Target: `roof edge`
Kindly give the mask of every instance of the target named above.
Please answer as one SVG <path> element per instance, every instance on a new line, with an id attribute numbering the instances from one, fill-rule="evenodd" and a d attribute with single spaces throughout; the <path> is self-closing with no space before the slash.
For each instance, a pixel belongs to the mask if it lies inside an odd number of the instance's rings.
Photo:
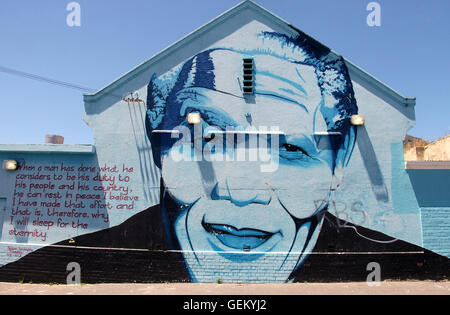
<path id="1" fill-rule="evenodd" d="M 389 98 L 406 106 L 416 106 L 416 97 L 406 97 L 401 94 L 384 83 L 375 77 L 356 65 L 352 62 L 345 58 L 344 60 L 350 73 L 350 76 L 355 75 L 359 79 L 368 84 L 376 88 L 381 93 Z"/>
<path id="2" fill-rule="evenodd" d="M 410 170 L 450 170 L 450 161 L 405 161 L 405 169 Z"/>
<path id="3" fill-rule="evenodd" d="M 229 9 L 215 18 L 204 24 L 195 30 L 189 33 L 177 41 L 138 65 L 118 78 L 112 81 L 112 82 L 93 93 L 87 93 L 83 94 L 84 100 L 86 102 L 94 102 L 103 96 L 109 94 L 111 90 L 120 85 L 124 82 L 136 76 L 156 62 L 169 55 L 177 49 L 187 43 L 194 38 L 199 36 L 211 29 L 217 25 L 239 13 L 243 9 L 251 7 L 257 9 L 259 13 L 272 18 L 274 23 L 286 28 L 287 29 L 291 29 L 290 23 L 289 23 L 251 0 L 245 0 Z"/>
<path id="4" fill-rule="evenodd" d="M 290 23 L 261 6 L 250 0 L 245 0 L 238 4 L 193 31 L 174 43 L 143 62 L 107 85 L 103 87 L 94 93 L 89 93 L 83 94 L 84 102 L 89 103 L 94 102 L 106 95 L 111 94 L 111 90 L 119 86 L 130 79 L 135 77 L 155 63 L 174 52 L 194 38 L 200 36 L 225 20 L 232 17 L 243 9 L 251 7 L 255 9 L 261 14 L 272 19 L 274 23 L 287 29 L 296 31 L 297 29 Z M 378 92 L 390 99 L 405 106 L 416 106 L 416 98 L 412 97 L 405 97 L 367 72 L 350 61 L 344 58 L 346 64 L 350 73 L 363 82 L 375 87 Z M 336 51 L 331 50 L 334 54 L 339 55 Z"/>
<path id="5" fill-rule="evenodd" d="M 49 154 L 96 154 L 96 149 L 95 145 L 89 144 L 0 144 L 0 153 L 14 153 L 18 154 L 23 153 Z"/>

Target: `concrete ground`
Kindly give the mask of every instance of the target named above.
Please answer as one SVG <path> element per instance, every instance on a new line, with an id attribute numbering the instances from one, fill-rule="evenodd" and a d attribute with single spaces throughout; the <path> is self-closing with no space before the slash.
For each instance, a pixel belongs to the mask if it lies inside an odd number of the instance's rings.
<path id="1" fill-rule="evenodd" d="M 332 283 L 328 284 L 320 283 L 271 284 L 165 284 L 103 284 L 59 285 L 37 284 L 4 283 L 0 283 L 0 295 L 239 295 L 243 296 L 256 295 L 371 295 L 450 295 L 450 281 L 439 282 L 425 281 L 411 281 L 405 282 L 385 281 L 376 286 L 370 286 L 366 283 Z"/>

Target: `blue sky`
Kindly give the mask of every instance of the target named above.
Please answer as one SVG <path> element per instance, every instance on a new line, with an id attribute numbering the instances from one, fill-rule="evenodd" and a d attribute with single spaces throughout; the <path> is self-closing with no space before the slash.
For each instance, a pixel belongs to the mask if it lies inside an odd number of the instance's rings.
<path id="1" fill-rule="evenodd" d="M 0 6 L 0 66 L 75 84 L 96 90 L 108 84 L 134 67 L 240 2 L 239 0 L 163 0 L 77 0 L 81 7 L 81 27 L 69 27 L 66 23 L 68 0 L 2 0 Z M 368 0 L 255 0 L 261 5 L 342 55 L 404 96 L 417 98 L 416 113 L 416 126 L 409 133 L 433 141 L 448 134 L 450 130 L 450 18 L 450 0 L 377 0 L 381 7 L 381 27 L 369 27 L 366 22 Z M 59 134 L 65 136 L 65 143 L 94 143 L 91 131 L 82 120 L 83 106 L 83 92 L 0 72 L 0 92 L 2 96 L 0 103 L 0 143 L 43 143 L 46 134 Z"/>

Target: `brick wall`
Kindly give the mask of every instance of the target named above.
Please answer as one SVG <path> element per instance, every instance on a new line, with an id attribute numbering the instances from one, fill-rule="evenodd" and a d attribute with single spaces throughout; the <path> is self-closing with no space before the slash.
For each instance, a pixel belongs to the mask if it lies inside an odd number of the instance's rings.
<path id="1" fill-rule="evenodd" d="M 423 236 L 423 243 L 424 247 L 429 249 L 435 252 L 445 256 L 450 257 L 450 207 L 425 207 L 421 208 L 421 212 Z"/>

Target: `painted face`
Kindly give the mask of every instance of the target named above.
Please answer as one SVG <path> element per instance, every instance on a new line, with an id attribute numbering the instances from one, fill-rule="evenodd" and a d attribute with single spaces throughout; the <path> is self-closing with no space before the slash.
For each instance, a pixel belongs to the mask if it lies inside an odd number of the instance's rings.
<path id="1" fill-rule="evenodd" d="M 221 280 L 258 281 L 286 281 L 291 273 L 307 256 L 314 246 L 320 229 L 322 216 L 315 216 L 327 206 L 333 174 L 334 157 L 327 135 L 319 138 L 313 133 L 327 131 L 325 121 L 318 109 L 322 98 L 313 67 L 301 65 L 293 67 L 291 63 L 278 63 L 276 70 L 259 67 L 256 72 L 257 85 L 254 99 L 249 100 L 237 94 L 197 87 L 179 90 L 177 98 L 183 104 L 179 116 L 186 117 L 189 112 L 199 112 L 202 117 L 202 123 L 191 128 L 191 141 L 178 141 L 162 158 L 162 176 L 166 191 L 180 206 L 179 215 L 174 224 L 175 232 L 192 276 L 194 280 L 211 281 Z M 230 156 L 230 147 L 235 149 L 242 140 L 251 152 L 250 138 L 227 137 L 223 134 L 231 125 L 235 131 L 253 127 L 255 131 L 278 129 L 280 134 L 268 136 L 261 132 L 257 137 L 269 138 L 272 161 L 277 166 L 270 171 L 263 172 L 261 167 L 270 163 L 259 156 L 250 162 L 248 153 L 243 161 Z M 211 138 L 207 132 L 211 127 L 222 132 Z M 260 278 L 249 270 L 267 270 Z M 202 151 L 210 155 L 206 158 L 201 155 Z M 216 270 L 217 264 L 224 268 Z M 266 61 L 260 65 L 271 65 Z M 186 156 L 193 157 L 189 162 Z M 184 125 L 190 126 L 185 120 Z"/>

